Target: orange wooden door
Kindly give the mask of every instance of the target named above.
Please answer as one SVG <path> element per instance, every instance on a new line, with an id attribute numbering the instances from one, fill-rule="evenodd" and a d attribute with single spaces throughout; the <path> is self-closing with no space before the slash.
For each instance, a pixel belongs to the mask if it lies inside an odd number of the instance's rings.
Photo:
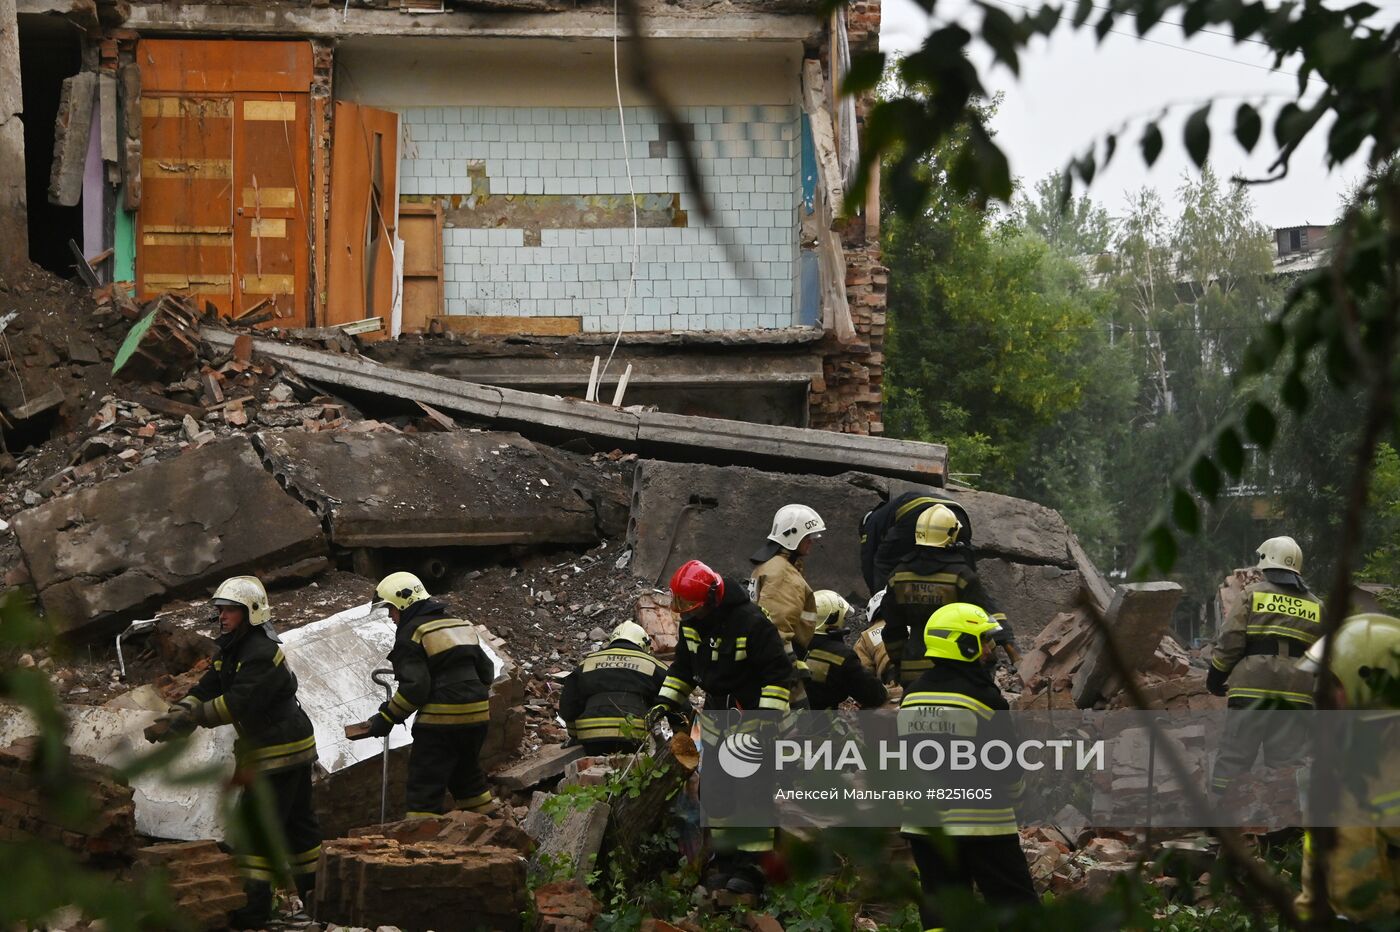
<path id="1" fill-rule="evenodd" d="M 402 332 L 420 332 L 426 329 L 430 319 L 443 314 L 443 285 L 442 208 L 439 203 L 429 204 L 401 204 L 399 208 L 399 233 L 404 247 L 403 275 Z"/>
<path id="2" fill-rule="evenodd" d="M 282 326 L 305 326 L 307 320 L 309 265 L 309 94 L 281 93 L 237 93 L 234 100 L 234 215 L 235 317 L 257 306 L 271 309 Z"/>
<path id="3" fill-rule="evenodd" d="M 141 99 L 143 196 L 137 218 L 137 276 L 139 295 L 144 301 L 166 291 L 180 291 L 194 296 L 200 304 L 211 302 L 224 315 L 233 311 L 233 234 L 232 167 L 234 140 L 231 97 L 225 95 L 197 96 L 146 94 Z"/>
<path id="4" fill-rule="evenodd" d="M 332 325 L 378 316 L 383 318 L 385 333 L 390 329 L 395 284 L 393 259 L 398 223 L 398 114 L 338 100 L 334 108 L 331 177 L 328 280 L 326 323 Z"/>

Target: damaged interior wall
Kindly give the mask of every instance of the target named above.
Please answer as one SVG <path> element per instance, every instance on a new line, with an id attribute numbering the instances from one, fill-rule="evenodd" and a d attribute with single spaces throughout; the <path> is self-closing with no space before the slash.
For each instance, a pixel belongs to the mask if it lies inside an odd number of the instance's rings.
<path id="1" fill-rule="evenodd" d="M 626 147 L 615 101 L 610 44 L 596 41 L 574 41 L 561 68 L 558 43 L 489 40 L 429 41 L 388 37 L 344 42 L 337 51 L 337 85 L 345 98 L 400 112 L 405 127 L 400 166 L 400 193 L 411 203 L 431 199 L 442 204 L 446 314 L 567 319 L 584 331 L 724 330 L 779 328 L 802 322 L 797 287 L 797 205 L 800 193 L 801 124 L 794 96 L 800 45 L 773 43 L 732 45 L 671 40 L 656 61 L 692 138 L 714 211 L 712 223 L 701 220 L 698 195 L 686 184 L 678 141 L 666 139 L 659 115 L 634 91 L 624 90 Z M 631 299 L 633 215 L 627 195 L 638 194 L 636 293 Z"/>

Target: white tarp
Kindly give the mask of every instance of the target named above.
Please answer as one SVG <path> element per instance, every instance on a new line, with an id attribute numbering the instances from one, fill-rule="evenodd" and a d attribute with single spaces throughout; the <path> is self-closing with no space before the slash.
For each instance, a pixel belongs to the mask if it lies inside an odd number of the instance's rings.
<path id="1" fill-rule="evenodd" d="M 383 744 L 382 739 L 346 740 L 343 726 L 364 721 L 375 714 L 385 699 L 384 690 L 370 680 L 374 669 L 389 669 L 388 655 L 394 643 L 395 627 L 384 608 L 372 610 L 368 603 L 282 634 L 285 658 L 298 680 L 298 699 L 315 726 L 319 762 L 325 771 L 333 773 L 380 754 Z M 390 736 L 390 749 L 412 743 L 408 727 L 395 727 Z M 482 645 L 499 673 L 503 662 L 484 641 Z"/>
<path id="2" fill-rule="evenodd" d="M 192 840 L 224 837 L 220 796 L 233 770 L 233 728 L 197 729 L 178 763 L 177 772 L 186 774 L 216 766 L 219 776 L 204 782 L 178 785 L 159 772 L 145 772 L 132 781 L 136 828 L 139 833 L 163 839 Z M 156 712 L 67 705 L 66 712 L 70 721 L 69 745 L 73 752 L 119 769 L 154 748 L 143 739 L 143 729 L 158 717 Z M 0 747 L 37 733 L 37 726 L 27 713 L 9 706 L 0 711 Z"/>

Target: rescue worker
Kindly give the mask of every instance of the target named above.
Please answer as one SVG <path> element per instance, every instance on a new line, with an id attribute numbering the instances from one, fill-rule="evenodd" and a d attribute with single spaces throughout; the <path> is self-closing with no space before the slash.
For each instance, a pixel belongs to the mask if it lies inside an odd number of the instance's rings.
<path id="1" fill-rule="evenodd" d="M 1256 559 L 1264 579 L 1247 587 L 1226 619 L 1212 647 L 1206 688 L 1215 695 L 1227 695 L 1227 709 L 1242 714 L 1227 714 L 1224 735 L 1212 775 L 1212 792 L 1223 795 L 1237 777 L 1251 769 L 1261 750 L 1267 767 L 1298 764 L 1307 747 L 1306 718 L 1241 713 L 1261 703 L 1276 709 L 1312 709 L 1314 678 L 1296 665 L 1319 636 L 1323 605 L 1302 580 L 1303 552 L 1291 537 L 1274 537 L 1260 545 Z"/>
<path id="2" fill-rule="evenodd" d="M 145 731 L 148 740 L 159 742 L 204 727 L 234 726 L 238 736 L 235 742 L 236 781 L 246 787 L 237 802 L 239 826 L 262 826 L 266 812 L 274 813 L 280 838 L 269 838 L 256 830 L 232 841 L 237 864 L 245 879 L 246 905 L 229 916 L 232 928 L 260 928 L 272 915 L 274 885 L 283 853 L 301 899 L 309 904 L 315 882 L 321 835 L 312 800 L 312 768 L 317 756 L 313 725 L 296 700 L 297 679 L 288 665 L 272 622 L 268 596 L 261 582 L 253 576 L 237 576 L 223 581 L 212 596 L 221 632 L 210 669 L 188 693 Z"/>
<path id="3" fill-rule="evenodd" d="M 846 642 L 846 620 L 851 611 L 850 603 L 833 590 L 822 590 L 815 593 L 818 624 L 807 654 L 807 662 L 812 678 L 806 685 L 810 707 L 815 710 L 836 709 L 846 698 L 852 698 L 864 709 L 872 709 L 883 705 L 887 698 L 887 691 L 876 675 L 864 667 L 854 651 Z"/>
<path id="4" fill-rule="evenodd" d="M 605 648 L 588 654 L 577 668 L 565 679 L 558 712 L 566 723 L 569 735 L 580 742 L 587 753 L 601 755 L 636 751 L 647 736 L 645 717 L 654 706 L 667 671 L 667 666 L 649 653 L 651 640 L 644 629 L 633 621 L 625 621 L 614 629 Z"/>
<path id="5" fill-rule="evenodd" d="M 935 504 L 941 504 L 953 511 L 961 523 L 960 545 L 969 545 L 971 538 L 971 523 L 964 508 L 944 489 L 926 489 L 906 492 L 889 500 L 864 516 L 860 530 L 862 573 L 871 594 L 878 593 L 885 588 L 893 568 L 913 555 L 916 546 L 915 532 L 918 516 Z"/>
<path id="6" fill-rule="evenodd" d="M 673 714 L 689 713 L 689 696 L 697 685 L 705 691 L 704 710 L 766 710 L 787 713 L 796 671 L 776 627 L 750 598 L 742 581 L 722 577 L 700 560 L 690 560 L 675 571 L 670 581 L 673 610 L 680 616 L 681 634 L 675 659 L 659 692 L 662 707 Z M 714 887 L 721 886 L 736 894 L 759 894 L 767 879 L 759 863 L 760 856 L 774 849 L 775 832 L 772 828 L 727 828 L 711 814 L 712 840 L 716 853 Z M 717 736 L 701 735 L 710 744 Z"/>
<path id="7" fill-rule="evenodd" d="M 884 643 L 884 628 L 886 623 L 881 614 L 885 590 L 881 590 L 870 599 L 866 606 L 867 618 L 871 623 L 861 634 L 854 647 L 855 653 L 864 667 L 875 675 L 887 687 L 896 681 L 896 670 L 890 659 Z"/>
<path id="8" fill-rule="evenodd" d="M 779 509 L 774 516 L 771 532 L 764 544 L 750 559 L 756 564 L 750 579 L 750 598 L 762 608 L 779 630 L 786 650 L 802 678 L 807 675 L 803 660 L 817 624 L 817 615 L 814 592 L 803 575 L 802 562 L 825 530 L 824 522 L 816 511 L 804 505 L 788 504 Z"/>
<path id="9" fill-rule="evenodd" d="M 494 663 L 481 646 L 476 629 L 466 621 L 452 616 L 446 606 L 431 597 L 418 577 L 405 571 L 387 575 L 376 587 L 376 605 L 385 606 L 397 627 L 395 642 L 389 656 L 397 682 L 397 690 L 365 724 L 371 737 L 382 737 L 415 713 L 406 785 L 407 818 L 429 817 L 445 812 L 445 793 L 451 793 L 455 809 L 483 812 L 495 807 L 478 759 L 488 731 L 490 685 L 495 677 Z"/>
<path id="10" fill-rule="evenodd" d="M 1327 672 L 1322 667 L 1325 643 L 1317 640 L 1298 664 L 1303 673 L 1323 675 L 1336 696 L 1338 708 L 1362 712 L 1360 720 L 1351 724 L 1353 740 L 1343 751 L 1337 769 L 1342 795 L 1333 847 L 1324 854 L 1314 849 L 1311 837 L 1305 836 L 1303 882 L 1297 905 L 1304 918 L 1311 918 L 1312 875 L 1317 857 L 1327 857 L 1327 895 L 1332 913 L 1358 923 L 1395 918 L 1400 912 L 1400 659 L 1400 619 L 1380 614 L 1360 614 L 1344 620 L 1334 634 Z"/>
<path id="11" fill-rule="evenodd" d="M 932 809 L 927 824 L 901 826 L 901 834 L 909 840 L 923 893 L 919 911 L 925 931 L 944 928 L 937 897 L 949 889 L 962 888 L 970 893 L 975 886 L 987 903 L 1026 908 L 1039 903 L 1025 857 L 1021 851 L 1015 809 L 1023 788 L 1020 772 L 1010 769 L 969 774 L 979 790 L 989 791 L 989 798 L 970 798 Z M 923 628 L 924 653 L 930 664 L 903 696 L 898 717 L 902 736 L 927 739 L 933 731 L 917 726 L 921 710 L 941 710 L 933 713 L 957 729 L 953 737 L 981 743 L 997 739 L 1015 745 L 1007 704 L 993 678 L 990 658 L 998 625 L 980 606 L 955 601 L 936 609 Z"/>
<path id="12" fill-rule="evenodd" d="M 957 602 L 968 602 L 981 606 L 999 626 L 993 637 L 1015 663 L 1020 659 L 1006 618 L 995 606 L 980 580 L 968 548 L 955 546 L 963 526 L 953 510 L 942 504 L 935 504 L 919 513 L 915 526 L 915 552 L 892 571 L 881 609 L 887 621 L 881 635 L 900 682 L 906 688 L 928 668 L 929 662 L 922 652 L 922 625 L 939 607 Z"/>

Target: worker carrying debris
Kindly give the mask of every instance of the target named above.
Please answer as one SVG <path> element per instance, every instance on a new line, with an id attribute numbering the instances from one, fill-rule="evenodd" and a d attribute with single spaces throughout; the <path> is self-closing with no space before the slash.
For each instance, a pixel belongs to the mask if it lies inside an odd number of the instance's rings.
<path id="1" fill-rule="evenodd" d="M 221 633 L 211 667 L 189 693 L 144 731 L 148 741 L 159 742 L 192 732 L 196 727 L 235 726 L 238 736 L 235 746 L 239 782 L 247 786 L 237 802 L 239 836 L 231 841 L 244 879 L 248 903 L 229 917 L 233 928 L 260 928 L 272 916 L 273 884 L 282 869 L 279 854 L 284 854 L 302 902 L 310 902 L 320 851 L 321 835 L 312 800 L 312 768 L 317 756 L 313 725 L 296 700 L 297 680 L 286 660 L 274 627 L 267 593 L 258 578 L 240 575 L 223 581 L 213 594 Z M 275 827 L 265 825 L 269 812 L 276 820 Z"/>
<path id="2" fill-rule="evenodd" d="M 455 809 L 482 812 L 495 807 L 479 759 L 488 730 L 490 686 L 494 679 L 494 664 L 480 643 L 474 626 L 451 615 L 444 604 L 431 598 L 419 578 L 405 571 L 387 575 L 376 588 L 376 605 L 385 606 L 397 627 L 395 643 L 389 655 L 398 689 L 363 726 L 368 736 L 381 737 L 416 713 L 406 784 L 407 818 L 429 817 L 445 812 L 445 794 L 451 792 Z"/>
<path id="3" fill-rule="evenodd" d="M 775 514 L 770 533 L 765 542 L 750 559 L 756 566 L 750 578 L 750 597 L 769 616 L 780 632 L 786 649 L 798 672 L 799 680 L 807 679 L 808 670 L 804 660 L 817 623 L 817 611 L 813 589 L 804 577 L 802 563 L 826 529 L 818 512 L 803 504 L 790 504 L 782 507 Z M 799 682 L 793 697 L 794 708 L 806 705 L 803 685 Z"/>
<path id="4" fill-rule="evenodd" d="M 922 654 L 922 624 L 940 607 L 959 602 L 968 602 L 982 607 L 999 626 L 993 637 L 1015 664 L 1020 658 L 1006 617 L 995 606 L 979 578 L 968 546 L 956 546 L 964 526 L 955 512 L 944 504 L 935 504 L 919 513 L 914 530 L 915 551 L 893 569 L 881 607 L 886 623 L 882 633 L 884 644 L 902 685 L 907 687 L 929 667 L 930 661 Z"/>
<path id="5" fill-rule="evenodd" d="M 743 582 L 721 576 L 700 560 L 690 560 L 677 569 L 670 581 L 673 610 L 680 616 L 681 634 L 675 660 L 658 694 L 664 711 L 689 717 L 691 692 L 699 685 L 705 692 L 705 710 L 766 710 L 787 713 L 796 671 L 776 627 L 749 596 Z M 773 828 L 726 828 L 722 816 L 710 812 L 711 838 L 716 854 L 714 875 L 707 886 L 742 895 L 758 895 L 765 885 L 766 875 L 760 865 L 760 855 L 773 850 L 775 837 Z M 717 735 L 701 735 L 712 750 Z"/>
<path id="6" fill-rule="evenodd" d="M 818 624 L 807 653 L 807 662 L 812 678 L 806 685 L 810 707 L 815 710 L 835 709 L 848 698 L 853 698 L 864 709 L 876 708 L 884 704 L 887 698 L 886 688 L 875 674 L 863 666 L 854 649 L 846 643 L 846 621 L 852 610 L 848 601 L 832 590 L 822 590 L 815 593 Z"/>
<path id="7" fill-rule="evenodd" d="M 1024 787 L 1017 767 L 976 772 L 977 794 L 930 810 L 928 822 L 901 826 L 901 834 L 909 839 L 922 891 L 920 910 L 923 929 L 938 929 L 945 926 L 939 895 L 960 888 L 970 893 L 975 885 L 988 903 L 1021 908 L 1037 906 L 1039 902 L 1020 843 L 1015 808 Z M 998 625 L 980 606 L 955 601 L 934 611 L 923 628 L 924 657 L 930 662 L 903 697 L 898 715 L 900 734 L 912 740 L 930 740 L 932 735 L 981 744 L 995 740 L 1017 745 L 1008 716 L 1009 706 L 993 679 L 990 658 Z M 940 727 L 930 728 L 919 719 L 937 715 Z"/>
<path id="8" fill-rule="evenodd" d="M 601 755 L 636 751 L 647 737 L 646 716 L 655 705 L 668 668 L 650 653 L 651 640 L 642 626 L 627 620 L 614 629 L 605 648 L 591 653 L 565 679 L 559 705 L 559 715 L 565 721 L 570 737 L 579 741 L 587 753 Z"/>
<path id="9" fill-rule="evenodd" d="M 1337 812 L 1342 825 L 1335 829 L 1332 846 L 1315 845 L 1312 835 L 1305 836 L 1302 890 L 1296 904 L 1303 919 L 1313 918 L 1312 877 L 1318 858 L 1326 858 L 1327 893 L 1331 912 L 1357 923 L 1400 917 L 1400 795 L 1396 788 L 1400 773 L 1400 655 L 1400 619 L 1380 614 L 1360 614 L 1344 620 L 1334 633 L 1325 671 L 1323 665 L 1327 649 L 1323 639 L 1315 642 L 1298 665 L 1301 673 L 1322 675 L 1337 699 L 1338 708 L 1372 712 L 1351 726 L 1352 743 L 1342 749 L 1340 761 L 1329 762 L 1342 795 Z"/>
<path id="10" fill-rule="evenodd" d="M 1321 600 L 1308 589 L 1302 578 L 1303 553 L 1291 537 L 1274 537 L 1261 544 L 1256 555 L 1263 579 L 1246 587 L 1224 623 L 1212 647 L 1206 688 L 1214 695 L 1227 695 L 1228 710 L 1244 710 L 1262 703 L 1275 709 L 1307 709 L 1313 706 L 1314 678 L 1296 665 L 1319 636 L 1323 607 Z M 1275 767 L 1299 763 L 1308 746 L 1304 717 L 1227 714 L 1224 736 L 1212 776 L 1211 790 L 1218 795 L 1227 791 L 1233 780 L 1251 769 L 1262 748 L 1266 766 Z"/>
<path id="11" fill-rule="evenodd" d="M 959 520 L 961 530 L 957 543 L 968 545 L 971 538 L 971 522 L 964 508 L 947 493 L 940 490 L 908 491 L 889 500 L 866 514 L 861 522 L 860 533 L 862 574 L 872 595 L 885 589 L 894 567 L 913 556 L 916 548 L 916 527 L 919 516 L 934 505 L 940 504 L 952 510 Z"/>

